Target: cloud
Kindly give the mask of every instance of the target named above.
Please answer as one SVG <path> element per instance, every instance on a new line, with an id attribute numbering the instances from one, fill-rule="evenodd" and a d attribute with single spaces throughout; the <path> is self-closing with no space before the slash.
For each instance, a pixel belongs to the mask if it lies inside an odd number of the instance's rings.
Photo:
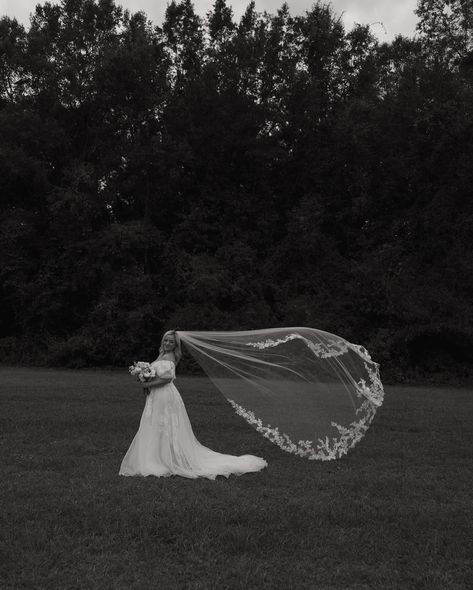
<path id="1" fill-rule="evenodd" d="M 343 14 L 343 19 L 347 28 L 351 28 L 355 22 L 373 25 L 373 31 L 382 39 L 392 39 L 397 34 L 412 35 L 415 29 L 416 19 L 414 12 L 416 5 L 416 0 L 332 0 L 332 5 L 336 13 Z M 134 12 L 143 10 L 154 23 L 161 25 L 167 5 L 167 0 L 116 0 L 116 3 Z M 16 18 L 24 24 L 28 24 L 28 14 L 34 11 L 37 0 L 0 0 L 0 15 L 5 15 Z M 314 2 L 310 0 L 287 0 L 292 15 L 302 14 L 311 7 Z M 256 0 L 256 7 L 258 11 L 266 11 L 273 14 L 283 4 L 283 0 Z M 235 18 L 239 20 L 250 0 L 227 0 L 233 9 Z M 201 15 L 205 15 L 212 7 L 214 0 L 194 0 L 195 9 Z M 386 30 L 387 36 L 384 32 L 382 26 L 373 24 L 380 21 Z"/>
<path id="2" fill-rule="evenodd" d="M 336 11 L 343 14 L 344 21 L 349 28 L 355 23 L 367 24 L 380 23 L 383 25 L 378 28 L 373 27 L 373 31 L 375 32 L 382 38 L 384 35 L 383 26 L 386 31 L 388 37 L 393 38 L 399 33 L 409 36 L 414 35 L 417 18 L 414 12 L 417 4 L 416 0 L 334 0 L 333 5 Z"/>

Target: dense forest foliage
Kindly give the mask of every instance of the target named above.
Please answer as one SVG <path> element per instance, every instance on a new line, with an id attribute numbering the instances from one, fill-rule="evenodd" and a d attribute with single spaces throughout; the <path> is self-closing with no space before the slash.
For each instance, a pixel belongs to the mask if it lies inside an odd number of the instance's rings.
<path id="1" fill-rule="evenodd" d="M 416 37 L 380 42 L 367 25 L 347 30 L 329 5 L 317 3 L 302 16 L 292 16 L 285 4 L 274 14 L 258 13 L 252 1 L 238 23 L 225 0 L 217 0 L 205 18 L 197 15 L 190 0 L 170 3 L 160 27 L 150 22 L 144 13 L 131 14 L 110 0 L 66 0 L 37 6 L 27 29 L 10 17 L 0 19 L 0 360 L 74 366 L 125 365 L 134 359 L 155 357 L 160 332 L 167 328 L 211 330 L 305 325 L 329 331 L 366 346 L 392 379 L 473 374 L 473 6 L 469 0 L 419 0 Z"/>

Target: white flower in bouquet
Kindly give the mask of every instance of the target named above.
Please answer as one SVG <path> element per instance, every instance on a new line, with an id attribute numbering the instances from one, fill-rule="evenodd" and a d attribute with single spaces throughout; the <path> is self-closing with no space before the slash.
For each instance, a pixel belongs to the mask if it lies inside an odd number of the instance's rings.
<path id="1" fill-rule="evenodd" d="M 141 361 L 132 363 L 134 364 L 129 367 L 129 373 L 133 376 L 137 378 L 140 382 L 145 383 L 150 380 L 156 377 L 156 373 L 149 363 Z"/>

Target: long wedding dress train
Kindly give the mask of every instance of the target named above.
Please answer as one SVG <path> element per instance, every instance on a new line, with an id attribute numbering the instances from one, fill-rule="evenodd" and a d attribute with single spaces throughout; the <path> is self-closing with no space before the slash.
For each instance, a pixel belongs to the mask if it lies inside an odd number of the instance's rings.
<path id="1" fill-rule="evenodd" d="M 199 443 L 195 436 L 182 399 L 172 381 L 164 385 L 152 388 L 147 397 L 139 428 L 121 464 L 119 474 L 125 476 L 163 476 L 178 475 L 189 478 L 203 477 L 214 480 L 218 475 L 228 476 L 232 474 L 240 475 L 249 472 L 256 472 L 267 466 L 267 462 L 262 458 L 251 455 L 234 456 L 215 452 Z M 164 378 L 175 378 L 175 367 L 173 362 L 168 360 L 157 360 L 152 365 L 158 376 Z"/>

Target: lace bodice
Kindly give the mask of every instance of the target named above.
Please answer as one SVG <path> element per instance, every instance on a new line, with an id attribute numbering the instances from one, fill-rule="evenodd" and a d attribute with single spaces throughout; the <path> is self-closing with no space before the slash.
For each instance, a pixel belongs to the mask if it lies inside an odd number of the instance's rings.
<path id="1" fill-rule="evenodd" d="M 152 363 L 152 366 L 155 370 L 158 377 L 163 378 L 168 378 L 175 379 L 175 367 L 174 362 L 170 360 L 163 359 L 161 360 L 157 360 Z"/>

